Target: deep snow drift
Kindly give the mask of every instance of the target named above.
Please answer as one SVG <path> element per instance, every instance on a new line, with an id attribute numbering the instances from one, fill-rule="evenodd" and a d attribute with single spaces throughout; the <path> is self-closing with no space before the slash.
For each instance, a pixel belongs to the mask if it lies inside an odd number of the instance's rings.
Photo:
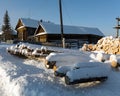
<path id="1" fill-rule="evenodd" d="M 10 54 L 6 51 L 6 48 L 12 46 L 10 45 L 0 44 L 0 87 L 0 96 L 120 96 L 120 73 L 118 69 L 117 71 L 111 68 L 111 71 L 110 71 L 108 80 L 102 83 L 97 82 L 85 83 L 82 84 L 72 85 L 69 86 L 64 83 L 64 79 L 63 78 L 55 77 L 53 73 L 53 70 L 49 69 L 46 69 L 43 63 L 33 60 L 20 58 Z M 55 48 L 49 47 L 54 50 L 58 50 L 61 52 L 71 53 L 74 54 L 78 54 L 82 56 L 84 55 L 89 58 L 92 57 L 95 59 L 97 59 L 90 55 L 95 53 L 88 52 L 84 52 L 76 50 L 63 49 L 59 48 Z M 40 46 L 36 45 L 37 46 L 30 45 L 28 46 L 32 46 L 34 48 L 40 48 Z"/>

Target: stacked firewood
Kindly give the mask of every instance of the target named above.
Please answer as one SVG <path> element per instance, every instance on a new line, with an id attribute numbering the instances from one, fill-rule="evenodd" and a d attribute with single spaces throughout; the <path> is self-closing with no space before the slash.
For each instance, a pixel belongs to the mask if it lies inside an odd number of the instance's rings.
<path id="1" fill-rule="evenodd" d="M 120 38 L 114 38 L 111 36 L 109 37 L 105 37 L 101 39 L 97 42 L 98 43 L 94 45 L 92 44 L 84 44 L 82 48 L 83 51 L 102 51 L 107 54 L 120 54 Z"/>

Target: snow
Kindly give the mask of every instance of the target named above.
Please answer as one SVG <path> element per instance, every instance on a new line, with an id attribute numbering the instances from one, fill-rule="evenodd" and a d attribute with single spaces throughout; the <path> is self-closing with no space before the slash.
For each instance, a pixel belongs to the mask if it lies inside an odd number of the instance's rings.
<path id="1" fill-rule="evenodd" d="M 87 63 L 80 63 L 75 66 L 77 69 L 76 70 L 72 70 L 67 72 L 67 76 L 69 77 L 71 81 L 82 79 L 87 78 L 99 77 L 103 77 L 107 76 L 108 77 L 109 72 L 110 74 L 110 68 L 108 64 L 102 64 L 99 62 L 90 62 L 92 63 L 89 62 Z"/>
<path id="2" fill-rule="evenodd" d="M 55 71 L 59 73 L 65 74 L 69 71 L 73 69 L 73 67 L 69 65 L 67 66 L 63 66 L 57 67 L 59 68 Z"/>
<path id="3" fill-rule="evenodd" d="M 104 35 L 98 28 L 89 27 L 75 26 L 68 25 L 64 25 L 64 34 L 89 34 L 101 36 L 105 36 Z M 50 22 L 40 22 L 41 26 L 45 29 L 45 32 L 43 33 L 50 34 L 56 34 L 56 33 L 60 34 L 60 25 L 59 24 L 55 24 Z"/>
<path id="4" fill-rule="evenodd" d="M 43 46 L 41 46 L 41 50 L 43 51 L 47 51 L 47 47 Z"/>
<path id="5" fill-rule="evenodd" d="M 90 69 L 94 70 L 94 67 L 101 67 L 101 66 L 105 67 L 106 65 L 108 71 L 110 68 L 110 64 L 106 63 L 99 62 L 95 61 L 94 62 L 92 61 L 91 63 L 91 59 L 89 62 L 82 62 L 74 64 L 69 65 L 65 65 L 59 66 L 57 70 L 54 72 L 58 72 L 55 74 L 68 74 L 69 73 L 70 77 L 71 78 L 74 80 L 75 79 L 79 77 L 80 76 L 81 77 L 82 76 L 84 78 L 85 73 L 86 75 L 87 73 L 87 77 L 90 72 L 88 70 L 89 69 Z M 103 74 L 103 71 L 104 70 L 100 70 L 104 68 L 100 68 L 99 74 L 99 76 L 101 71 Z M 74 70 L 74 73 L 72 74 L 70 74 L 70 72 L 68 72 L 69 71 L 73 72 Z M 81 72 L 81 70 L 83 67 L 83 71 L 84 70 L 86 70 Z M 80 71 L 75 71 L 77 68 L 77 70 L 80 69 Z M 85 68 L 89 68 L 87 69 L 87 72 L 86 69 L 84 69 Z M 97 70 L 93 71 L 95 72 Z M 82 74 L 83 74 L 83 75 L 79 75 Z M 73 75 L 73 77 L 71 76 Z M 107 73 L 105 72 L 104 73 Z M 104 72 L 105 70 L 106 71 L 105 69 Z"/>
<path id="6" fill-rule="evenodd" d="M 32 53 L 32 55 L 40 55 L 40 53 L 38 53 L 38 50 L 40 49 L 36 48 Z"/>
<path id="7" fill-rule="evenodd" d="M 98 61 L 103 62 L 107 60 L 109 60 L 110 56 L 110 54 L 106 54 L 100 51 L 98 53 L 97 51 L 95 52 L 91 54 L 90 53 L 90 57 L 94 60 Z"/>
<path id="8" fill-rule="evenodd" d="M 80 53 L 79 54 L 73 53 L 50 53 L 46 58 L 47 61 L 56 61 L 56 66 L 60 67 L 59 66 L 67 65 L 71 65 L 72 63 L 72 65 L 82 61 L 83 62 L 87 62 L 92 59 L 90 58 L 84 54 Z"/>
<path id="9" fill-rule="evenodd" d="M 68 71 L 66 75 L 69 77 L 71 82 L 75 81 L 73 80 L 85 79 L 86 77 L 86 79 L 98 77 L 104 77 L 109 75 L 107 74 L 111 72 L 108 70 L 108 67 L 98 66 L 100 67 L 90 67 L 92 68 L 88 67 L 84 67 L 83 69 L 83 67 L 79 69 Z"/>
<path id="10" fill-rule="evenodd" d="M 17 35 L 17 31 L 13 29 L 12 30 L 12 35 Z"/>
<path id="11" fill-rule="evenodd" d="M 102 63 L 102 62 L 80 62 L 80 63 L 74 64 L 74 68 L 77 68 L 78 69 L 78 68 L 85 68 L 85 67 L 96 67 L 97 66 L 98 67 L 98 66 L 105 66 L 106 64 Z M 107 65 L 108 65 L 108 64 Z M 109 67 L 108 67 L 109 68 Z"/>
<path id="12" fill-rule="evenodd" d="M 3 31 L 0 31 L 0 35 L 4 34 L 3 33 Z"/>
<path id="13" fill-rule="evenodd" d="M 111 55 L 110 58 L 110 62 L 114 61 L 118 63 L 120 66 L 120 55 Z"/>
<path id="14" fill-rule="evenodd" d="M 30 59 L 26 59 L 20 58 L 10 54 L 5 49 L 11 46 L 16 46 L 14 45 L 0 44 L 0 96 L 81 96 L 120 96 L 120 85 L 119 87 L 120 81 L 120 71 L 116 71 L 112 69 L 110 69 L 111 71 L 109 74 L 108 80 L 105 82 L 100 84 L 95 82 L 79 84 L 75 85 L 69 85 L 71 86 L 66 85 L 63 78 L 59 78 L 54 76 L 53 72 L 54 71 L 50 69 L 46 69 L 43 63 L 39 61 L 37 61 Z M 83 52 L 77 50 L 61 49 L 63 48 L 48 47 L 56 51 L 63 52 L 67 54 L 75 54 L 81 57 L 83 59 L 80 59 L 81 61 L 87 59 L 89 60 L 90 56 L 91 53 Z M 39 45 L 24 44 L 27 46 L 29 46 L 29 48 L 41 48 L 41 46 Z M 69 64 L 71 59 L 67 59 Z M 117 58 L 120 58 L 118 55 Z M 97 67 L 98 69 L 100 68 L 98 67 Z M 84 57 L 85 55 L 85 59 Z"/>
<path id="15" fill-rule="evenodd" d="M 32 19 L 28 18 L 20 18 L 20 19 L 24 25 L 24 26 L 28 27 L 37 28 L 39 24 L 39 21 L 37 20 Z"/>

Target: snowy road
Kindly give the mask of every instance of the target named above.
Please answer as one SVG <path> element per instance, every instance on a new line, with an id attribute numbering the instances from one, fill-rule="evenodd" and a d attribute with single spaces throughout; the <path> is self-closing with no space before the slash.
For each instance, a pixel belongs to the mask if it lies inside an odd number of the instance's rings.
<path id="1" fill-rule="evenodd" d="M 46 69 L 43 63 L 33 60 L 19 58 L 9 54 L 9 53 L 6 52 L 6 47 L 8 47 L 8 45 L 0 45 L 0 86 L 0 96 L 120 96 L 120 73 L 119 71 L 115 71 L 111 69 L 110 75 L 107 81 L 103 83 L 100 83 L 96 82 L 83 84 L 71 85 L 72 86 L 65 85 L 64 80 L 63 78 L 54 77 L 53 72 L 52 70 L 48 69 Z"/>

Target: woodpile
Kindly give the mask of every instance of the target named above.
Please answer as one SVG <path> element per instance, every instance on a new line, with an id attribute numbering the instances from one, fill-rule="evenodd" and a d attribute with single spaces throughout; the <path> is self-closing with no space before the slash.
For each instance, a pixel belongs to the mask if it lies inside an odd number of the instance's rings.
<path id="1" fill-rule="evenodd" d="M 114 38 L 111 36 L 109 37 L 105 37 L 101 39 L 96 43 L 98 44 L 84 44 L 82 48 L 83 51 L 102 51 L 107 54 L 120 54 L 120 38 Z"/>
<path id="2" fill-rule="evenodd" d="M 40 61 L 45 61 L 46 56 L 48 56 L 51 52 L 55 52 L 55 51 L 47 49 L 46 47 L 42 46 L 40 47 L 42 48 L 35 48 L 37 49 L 33 48 L 35 49 L 31 48 L 29 48 L 31 47 L 24 44 L 16 44 L 18 45 L 8 47 L 7 49 L 7 53 L 8 52 L 13 55 L 23 58 L 27 59 L 25 58 L 34 59 Z"/>

